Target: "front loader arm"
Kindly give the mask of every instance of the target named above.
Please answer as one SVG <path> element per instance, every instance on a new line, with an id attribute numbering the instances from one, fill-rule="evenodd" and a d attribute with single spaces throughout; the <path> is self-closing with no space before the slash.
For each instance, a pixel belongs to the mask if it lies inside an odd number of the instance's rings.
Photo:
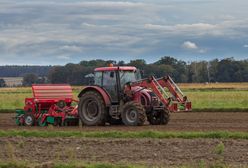
<path id="1" fill-rule="evenodd" d="M 155 81 L 157 80 L 153 77 L 155 76 L 152 76 L 150 77 L 139 81 L 133 82 L 131 84 L 132 87 L 137 86 L 143 87 L 144 88 L 148 88 L 152 90 L 158 97 L 160 100 L 166 107 L 169 106 L 170 101 L 164 97 L 161 89 L 163 89 L 162 87 L 160 88 L 157 87 L 157 83 Z"/>
<path id="2" fill-rule="evenodd" d="M 130 83 L 131 88 L 132 87 L 139 86 L 144 88 L 148 88 L 152 90 L 160 100 L 166 108 L 173 112 L 182 111 L 191 111 L 191 102 L 188 101 L 186 96 L 184 96 L 184 95 L 180 89 L 174 82 L 171 78 L 172 77 L 168 76 L 157 79 L 153 76 L 151 76 L 151 77 L 137 81 Z M 166 92 L 164 88 L 167 88 L 170 93 L 172 97 Z M 179 107 L 180 105 L 180 109 Z"/>

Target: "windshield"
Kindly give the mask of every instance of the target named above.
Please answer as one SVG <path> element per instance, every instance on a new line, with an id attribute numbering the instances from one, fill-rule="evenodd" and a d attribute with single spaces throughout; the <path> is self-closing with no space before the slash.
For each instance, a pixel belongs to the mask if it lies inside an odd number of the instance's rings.
<path id="1" fill-rule="evenodd" d="M 133 82 L 139 80 L 140 80 L 141 77 L 139 71 L 119 71 L 120 77 L 120 83 L 122 87 L 127 83 L 129 82 Z"/>

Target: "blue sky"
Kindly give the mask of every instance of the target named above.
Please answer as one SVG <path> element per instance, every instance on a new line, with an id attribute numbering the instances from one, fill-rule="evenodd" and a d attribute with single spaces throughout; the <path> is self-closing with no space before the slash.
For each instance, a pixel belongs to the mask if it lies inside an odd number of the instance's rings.
<path id="1" fill-rule="evenodd" d="M 0 0 L 0 65 L 12 64 L 49 65 L 65 64 L 69 62 L 77 63 L 82 60 L 103 59 L 123 60 L 128 63 L 130 59 L 144 59 L 149 63 L 156 61 L 163 56 L 171 56 L 186 61 L 220 59 L 228 57 L 233 57 L 236 59 L 248 59 L 248 0 L 242 0 L 146 0 L 110 1 L 93 0 L 89 1 L 69 0 L 35 0 L 31 1 L 19 0 Z"/>

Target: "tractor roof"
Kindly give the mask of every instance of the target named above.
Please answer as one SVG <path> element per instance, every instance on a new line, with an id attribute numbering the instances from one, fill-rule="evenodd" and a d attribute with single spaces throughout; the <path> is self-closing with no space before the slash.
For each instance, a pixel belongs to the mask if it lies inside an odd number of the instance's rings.
<path id="1" fill-rule="evenodd" d="M 127 71 L 135 71 L 136 69 L 136 67 L 130 66 L 117 66 L 111 67 L 112 66 L 108 67 L 103 67 L 95 68 L 94 72 L 95 70 L 95 72 L 100 71 L 114 71 L 118 70 Z"/>

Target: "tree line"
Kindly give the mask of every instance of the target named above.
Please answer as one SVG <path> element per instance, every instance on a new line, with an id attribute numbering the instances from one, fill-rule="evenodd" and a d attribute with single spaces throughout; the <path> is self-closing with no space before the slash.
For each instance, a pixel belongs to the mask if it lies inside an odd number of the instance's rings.
<path id="1" fill-rule="evenodd" d="M 134 66 L 141 70 L 144 78 L 153 75 L 159 77 L 170 75 L 176 82 L 191 83 L 218 82 L 248 82 L 248 59 L 242 60 L 236 60 L 233 58 L 228 58 L 220 60 L 216 59 L 209 61 L 197 61 L 186 63 L 185 61 L 179 60 L 169 56 L 164 56 L 157 61 L 153 63 L 148 63 L 142 59 L 131 60 L 128 64 L 123 61 L 105 60 L 100 59 L 87 61 L 82 61 L 77 64 L 69 63 L 63 66 L 0 66 L 0 76 L 4 77 L 23 76 L 23 86 L 29 86 L 34 83 L 67 83 L 73 85 L 83 85 L 88 84 L 91 79 L 86 76 L 94 72 L 94 68 L 99 67 L 108 66 L 112 63 L 119 66 Z M 2 80 L 0 80 L 1 86 L 5 86 Z"/>
<path id="2" fill-rule="evenodd" d="M 23 77 L 27 74 L 32 73 L 36 74 L 38 76 L 47 76 L 48 72 L 52 67 L 53 66 L 35 66 L 25 65 L 21 66 L 17 65 L 6 65 L 4 66 L 0 66 L 0 77 Z"/>
<path id="3" fill-rule="evenodd" d="M 142 59 L 131 60 L 128 64 L 123 61 L 117 62 L 113 60 L 101 60 L 81 61 L 80 63 L 76 64 L 69 63 L 64 66 L 56 66 L 52 67 L 48 74 L 48 80 L 52 83 L 68 83 L 74 85 L 81 85 L 89 83 L 89 79 L 85 77 L 88 74 L 93 72 L 96 67 L 108 66 L 111 63 L 121 66 L 134 66 L 143 71 L 143 78 L 153 75 L 157 77 L 161 77 L 166 75 L 170 75 L 176 82 L 195 83 L 212 82 L 248 82 L 248 59 L 244 60 L 236 60 L 232 58 L 228 58 L 220 60 L 216 59 L 209 61 L 201 61 L 188 63 L 188 64 L 184 61 L 176 59 L 172 57 L 166 56 L 153 63 L 146 63 L 146 61 Z"/>

